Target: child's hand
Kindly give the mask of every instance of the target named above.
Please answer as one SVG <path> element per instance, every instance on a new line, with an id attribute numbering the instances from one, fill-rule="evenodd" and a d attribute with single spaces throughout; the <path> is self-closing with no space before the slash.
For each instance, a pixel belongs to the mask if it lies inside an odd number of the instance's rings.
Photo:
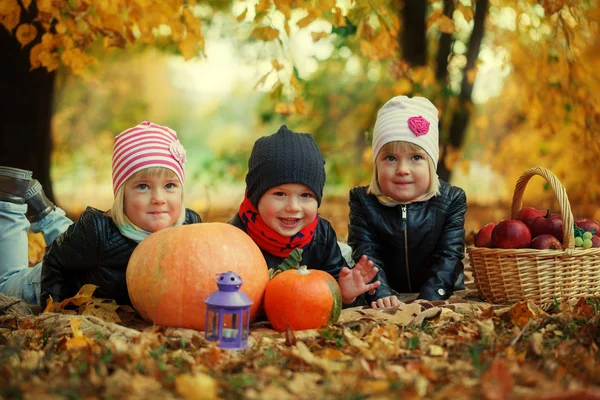
<path id="1" fill-rule="evenodd" d="M 371 302 L 371 308 L 383 308 L 399 306 L 400 302 L 397 297 L 392 295 L 392 296 L 385 297 L 377 300 L 378 301 Z"/>
<path id="2" fill-rule="evenodd" d="M 368 260 L 367 256 L 363 255 L 357 264 L 351 269 L 347 267 L 342 268 L 338 280 L 341 290 L 343 303 L 348 304 L 352 303 L 356 298 L 358 296 L 364 293 L 375 289 L 380 286 L 380 282 L 369 283 L 376 275 L 378 271 L 378 267 L 373 267 L 373 262 Z"/>

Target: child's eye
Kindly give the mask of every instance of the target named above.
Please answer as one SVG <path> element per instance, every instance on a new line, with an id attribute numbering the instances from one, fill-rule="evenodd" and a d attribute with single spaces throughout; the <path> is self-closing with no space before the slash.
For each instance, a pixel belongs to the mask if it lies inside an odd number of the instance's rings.
<path id="1" fill-rule="evenodd" d="M 424 159 L 424 157 L 420 155 L 415 155 L 411 158 L 415 161 L 419 161 Z"/>
<path id="2" fill-rule="evenodd" d="M 311 198 L 315 197 L 312 193 L 306 192 L 301 194 L 301 197 L 306 198 Z"/>
<path id="3" fill-rule="evenodd" d="M 272 195 L 279 196 L 285 196 L 285 193 L 281 191 L 277 191 L 272 193 L 274 194 Z"/>
<path id="4" fill-rule="evenodd" d="M 175 189 L 177 187 L 176 184 L 172 183 L 168 183 L 165 185 L 165 189 L 170 190 Z"/>
<path id="5" fill-rule="evenodd" d="M 396 161 L 396 158 L 394 156 L 390 155 L 386 156 L 385 159 L 386 161 L 390 161 L 391 162 Z"/>
<path id="6" fill-rule="evenodd" d="M 149 186 L 146 184 L 142 183 L 137 186 L 139 190 L 145 190 L 149 189 Z"/>

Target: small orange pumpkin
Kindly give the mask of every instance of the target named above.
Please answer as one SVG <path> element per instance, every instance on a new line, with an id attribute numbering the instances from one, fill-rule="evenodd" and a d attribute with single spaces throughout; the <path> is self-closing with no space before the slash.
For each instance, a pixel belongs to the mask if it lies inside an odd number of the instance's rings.
<path id="1" fill-rule="evenodd" d="M 323 326 L 329 322 L 337 322 L 341 312 L 341 290 L 335 279 L 325 271 L 309 269 L 304 265 L 296 269 L 289 269 L 278 274 L 268 282 L 265 292 L 264 303 L 265 312 L 272 327 L 278 331 L 285 331 L 288 325 L 292 330 L 316 329 Z"/>
<path id="2" fill-rule="evenodd" d="M 250 311 L 250 320 L 255 318 L 261 306 L 265 288 L 268 282 L 268 267 L 260 250 L 251 238 L 241 230 L 229 224 L 215 222 L 186 225 L 166 229 L 153 233 L 142 241 L 135 249 L 129 261 L 126 274 L 129 295 L 135 309 L 146 320 L 162 326 L 180 327 L 205 330 L 206 307 L 204 300 L 213 292 L 217 290 L 216 279 L 217 275 L 226 271 L 234 271 L 243 279 L 242 291 L 253 301 Z"/>

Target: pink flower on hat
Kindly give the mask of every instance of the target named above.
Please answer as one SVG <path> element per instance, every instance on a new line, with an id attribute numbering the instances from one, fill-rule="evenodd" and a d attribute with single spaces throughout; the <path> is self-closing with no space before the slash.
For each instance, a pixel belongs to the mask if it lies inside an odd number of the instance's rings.
<path id="1" fill-rule="evenodd" d="M 185 149 L 179 140 L 177 140 L 170 143 L 169 150 L 173 157 L 178 161 L 180 165 L 184 165 L 186 161 L 186 151 Z"/>
<path id="2" fill-rule="evenodd" d="M 429 131 L 430 123 L 426 119 L 421 116 L 417 116 L 408 118 L 408 124 L 409 128 L 416 136 L 420 136 L 428 133 Z"/>

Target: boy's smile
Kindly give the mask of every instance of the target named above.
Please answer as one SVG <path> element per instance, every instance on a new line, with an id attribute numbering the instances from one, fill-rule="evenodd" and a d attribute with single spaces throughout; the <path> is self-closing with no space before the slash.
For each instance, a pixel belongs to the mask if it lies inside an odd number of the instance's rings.
<path id="1" fill-rule="evenodd" d="M 265 223 L 279 234 L 286 237 L 291 237 L 310 224 L 317 217 L 318 204 L 317 200 L 313 192 L 305 186 L 300 184 L 284 184 L 272 188 L 265 192 L 258 202 L 258 210 L 261 217 Z"/>

